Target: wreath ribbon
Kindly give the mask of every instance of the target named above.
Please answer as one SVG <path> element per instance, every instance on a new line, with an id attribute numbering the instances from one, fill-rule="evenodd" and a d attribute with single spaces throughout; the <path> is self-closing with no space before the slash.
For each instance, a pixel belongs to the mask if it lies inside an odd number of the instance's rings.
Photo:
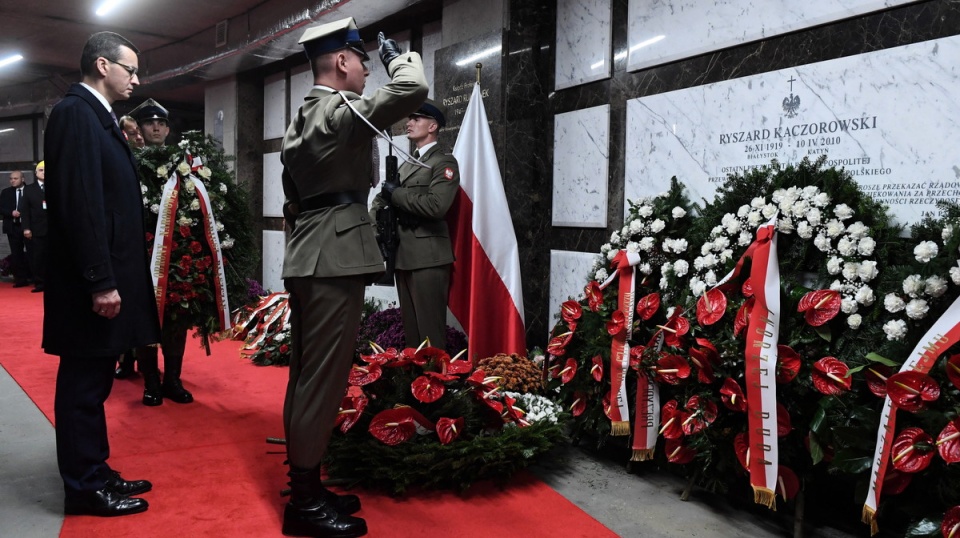
<path id="1" fill-rule="evenodd" d="M 960 340 L 960 298 L 957 298 L 921 338 L 902 366 L 900 372 L 912 370 L 926 374 L 931 370 L 939 356 L 946 350 Z M 862 521 L 871 525 L 871 535 L 876 535 L 879 531 L 876 515 L 884 479 L 889 461 L 896 421 L 896 409 L 888 394 L 885 398 L 873 461 L 867 495 L 862 512 Z"/>
<path id="2" fill-rule="evenodd" d="M 608 414 L 611 420 L 611 436 L 625 436 L 630 435 L 629 407 L 626 386 L 626 373 L 629 367 L 629 339 L 632 333 L 633 316 L 635 296 L 634 267 L 641 262 L 639 254 L 620 249 L 611 262 L 616 271 L 599 287 L 602 289 L 608 286 L 615 278 L 619 278 L 618 309 L 624 316 L 624 328 L 613 336 L 611 347 L 610 373 L 611 377 L 610 398 L 611 407 Z"/>
<path id="3" fill-rule="evenodd" d="M 660 426 L 660 401 L 659 384 L 644 371 L 641 371 L 637 378 L 635 414 L 631 461 L 647 461 L 653 459 Z M 662 347 L 664 340 L 662 330 L 649 342 L 647 347 L 656 346 L 658 350 Z"/>
<path id="4" fill-rule="evenodd" d="M 209 195 L 203 182 L 192 174 L 188 177 L 193 181 L 200 204 L 200 209 L 203 216 L 203 224 L 204 235 L 212 256 L 216 278 L 214 283 L 214 289 L 217 306 L 217 312 L 221 332 L 231 329 L 230 309 L 225 276 L 225 267 L 217 229 L 217 225 Z"/>

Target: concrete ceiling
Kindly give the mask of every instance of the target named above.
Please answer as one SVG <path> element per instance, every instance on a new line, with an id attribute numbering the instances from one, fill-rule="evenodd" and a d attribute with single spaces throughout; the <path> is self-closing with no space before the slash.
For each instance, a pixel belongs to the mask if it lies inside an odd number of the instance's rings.
<path id="1" fill-rule="evenodd" d="M 0 59 L 15 53 L 23 54 L 24 60 L 0 69 L 0 117 L 36 114 L 60 98 L 70 83 L 79 81 L 79 57 L 84 43 L 91 33 L 104 30 L 114 31 L 131 40 L 142 51 L 139 58 L 141 87 L 135 93 L 169 101 L 203 104 L 203 86 L 206 82 L 265 65 L 302 52 L 297 40 L 305 27 L 350 16 L 355 17 L 367 40 L 373 38 L 372 30 L 363 28 L 418 4 L 422 0 L 123 0 L 108 16 L 100 17 L 94 13 L 103 0 L 0 0 Z M 216 47 L 216 25 L 223 20 L 227 26 L 226 44 Z"/>

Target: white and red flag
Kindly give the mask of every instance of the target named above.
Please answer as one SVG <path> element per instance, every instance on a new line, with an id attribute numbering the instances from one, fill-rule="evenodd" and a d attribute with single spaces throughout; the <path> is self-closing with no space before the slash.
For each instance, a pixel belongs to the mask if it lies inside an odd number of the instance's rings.
<path id="1" fill-rule="evenodd" d="M 455 258 L 451 279 L 449 309 L 468 335 L 470 359 L 477 360 L 501 353 L 526 354 L 524 318 L 518 246 L 478 82 L 474 87 L 453 152 L 459 164 L 461 180 L 458 196 L 447 216 Z"/>

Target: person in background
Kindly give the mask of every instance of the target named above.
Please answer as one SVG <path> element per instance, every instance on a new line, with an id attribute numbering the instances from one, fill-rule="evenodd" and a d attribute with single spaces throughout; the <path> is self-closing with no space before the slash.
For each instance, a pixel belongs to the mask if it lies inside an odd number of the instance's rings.
<path id="1" fill-rule="evenodd" d="M 380 36 L 379 56 L 392 81 L 363 98 L 369 59 L 352 16 L 342 20 L 306 29 L 300 40 L 311 63 L 315 83 L 285 134 L 281 150 L 285 212 L 292 229 L 286 248 L 282 276 L 290 296 L 292 349 L 284 412 L 291 495 L 283 516 L 283 533 L 290 536 L 355 537 L 367 534 L 366 521 L 350 516 L 361 508 L 357 496 L 336 494 L 322 486 L 320 467 L 346 387 L 363 303 L 365 284 L 385 270 L 366 206 L 373 176 L 373 131 L 364 121 L 364 117 L 379 131 L 415 112 L 428 93 L 421 57 L 416 53 L 402 54 L 396 42 Z"/>
<path id="2" fill-rule="evenodd" d="M 2 230 L 7 236 L 11 252 L 11 272 L 14 278 L 14 288 L 29 286 L 31 279 L 23 231 L 21 208 L 23 203 L 24 189 L 23 173 L 19 171 L 12 171 L 9 176 L 10 186 L 0 191 L 0 213 L 3 219 Z"/>
<path id="3" fill-rule="evenodd" d="M 131 147 L 137 149 L 145 147 L 145 142 L 137 121 L 131 115 L 125 115 L 120 118 L 118 122 L 121 129 L 124 133 Z M 136 377 L 135 365 L 136 363 L 136 351 L 131 349 L 124 352 L 120 358 L 115 373 L 115 378 L 120 379 L 127 379 Z"/>
<path id="4" fill-rule="evenodd" d="M 134 496 L 153 489 L 147 480 L 126 480 L 106 462 L 110 455 L 104 404 L 112 389 L 116 359 L 125 350 L 160 341 L 158 313 L 148 266 L 143 223 L 143 203 L 133 154 L 118 124 L 111 104 L 128 98 L 138 83 L 138 49 L 128 40 L 112 31 L 93 34 L 84 45 L 80 63 L 82 82 L 71 85 L 63 99 L 52 109 L 45 129 L 44 148 L 46 168 L 49 173 L 45 186 L 48 215 L 49 264 L 44 287 L 43 349 L 46 353 L 60 357 L 54 405 L 58 464 L 65 490 L 64 513 L 118 517 L 148 510 L 148 501 Z"/>
<path id="5" fill-rule="evenodd" d="M 34 276 L 34 285 L 33 292 L 42 292 L 44 288 L 43 277 L 46 271 L 47 239 L 48 224 L 47 217 L 47 208 L 45 196 L 45 164 L 43 160 L 35 167 L 35 175 L 36 181 L 24 187 L 24 195 L 21 201 L 21 215 L 24 237 L 31 271 Z"/>
<path id="6" fill-rule="evenodd" d="M 413 155 L 427 167 L 410 160 L 399 167 L 399 184 L 386 183 L 385 188 L 391 192 L 391 204 L 397 209 L 398 241 L 396 264 L 396 282 L 407 346 L 417 347 L 428 338 L 432 346 L 444 348 L 446 344 L 446 314 L 451 270 L 454 257 L 445 216 L 455 199 L 459 189 L 460 175 L 456 158 L 436 145 L 439 132 L 446 122 L 442 106 L 428 98 L 417 111 L 409 116 L 405 126 L 408 138 L 418 148 Z M 386 204 L 381 191 L 374 200 L 371 215 L 374 222 L 377 209 Z"/>
<path id="7" fill-rule="evenodd" d="M 152 98 L 145 101 L 129 114 L 136 120 L 146 145 L 151 146 L 163 146 L 170 131 L 169 124 L 169 114 L 167 110 Z"/>
<path id="8" fill-rule="evenodd" d="M 119 125 L 125 134 L 130 145 L 135 148 L 143 148 L 145 145 L 145 141 L 137 121 L 129 115 L 124 115 L 119 120 Z"/>

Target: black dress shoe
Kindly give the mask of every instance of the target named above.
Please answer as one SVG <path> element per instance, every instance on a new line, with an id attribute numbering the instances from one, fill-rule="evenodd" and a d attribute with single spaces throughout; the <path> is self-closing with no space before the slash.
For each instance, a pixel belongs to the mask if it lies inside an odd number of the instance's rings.
<path id="1" fill-rule="evenodd" d="M 127 497 L 106 487 L 100 490 L 71 496 L 65 499 L 64 513 L 68 515 L 91 515 L 104 517 L 121 516 L 139 513 L 147 510 L 148 504 L 144 499 Z"/>
<path id="2" fill-rule="evenodd" d="M 128 496 L 138 495 L 149 491 L 153 488 L 151 482 L 144 480 L 138 480 L 128 481 L 122 478 L 119 471 L 111 470 L 109 475 L 105 482 L 105 487 L 117 493 Z"/>
<path id="3" fill-rule="evenodd" d="M 192 394 L 183 387 L 182 382 L 178 379 L 168 381 L 164 380 L 162 387 L 162 395 L 167 398 L 177 403 L 186 404 L 194 401 Z"/>
<path id="4" fill-rule="evenodd" d="M 163 402 L 163 396 L 161 387 L 159 371 L 155 370 L 151 372 L 148 368 L 147 372 L 142 370 L 144 377 L 144 390 L 142 403 L 147 406 L 160 406 Z"/>
<path id="5" fill-rule="evenodd" d="M 128 379 L 133 378 L 138 376 L 134 368 L 132 360 L 131 362 L 121 362 L 119 366 L 115 369 L 115 379 Z"/>
<path id="6" fill-rule="evenodd" d="M 350 494 L 339 495 L 325 488 L 324 487 L 322 495 L 324 500 L 328 503 L 336 510 L 338 514 L 345 515 L 351 515 L 357 512 L 361 509 L 361 504 L 358 496 Z"/>
<path id="7" fill-rule="evenodd" d="M 322 502 L 307 506 L 298 506 L 291 502 L 285 507 L 282 531 L 285 536 L 303 536 L 319 538 L 350 538 L 359 537 L 367 534 L 367 528 L 365 520 L 352 516 L 340 514 L 331 507 L 329 503 Z"/>

